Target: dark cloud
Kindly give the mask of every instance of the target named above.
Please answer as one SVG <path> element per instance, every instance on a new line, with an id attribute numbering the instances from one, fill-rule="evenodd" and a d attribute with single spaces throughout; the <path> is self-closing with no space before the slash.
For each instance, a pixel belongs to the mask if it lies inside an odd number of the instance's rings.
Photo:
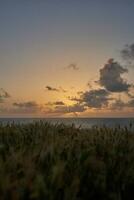
<path id="1" fill-rule="evenodd" d="M 92 90 L 84 92 L 81 96 L 81 102 L 85 103 L 85 105 L 91 108 L 102 108 L 108 105 L 110 99 L 111 101 L 111 98 L 109 98 L 110 93 L 107 90 L 103 89 L 94 89 L 96 90 Z"/>
<path id="2" fill-rule="evenodd" d="M 14 106 L 21 108 L 33 108 L 38 107 L 38 104 L 36 102 L 32 101 L 27 101 L 29 102 L 24 102 L 18 103 L 14 102 L 16 103 L 13 103 L 13 107 Z"/>
<path id="3" fill-rule="evenodd" d="M 113 99 L 108 96 L 110 96 L 110 92 L 104 89 L 100 89 L 102 88 L 98 89 L 94 89 L 87 91 L 81 93 L 78 99 L 78 97 L 69 97 L 69 100 L 74 101 L 75 101 L 80 104 L 83 105 L 88 108 L 102 108 L 108 106 L 110 100 L 111 100 Z"/>
<path id="4" fill-rule="evenodd" d="M 111 105 L 111 109 L 119 110 L 123 110 L 125 108 L 132 108 L 133 110 L 134 106 L 134 98 L 130 99 L 129 101 L 125 102 L 123 100 L 119 99 L 115 100 L 115 102 Z"/>
<path id="5" fill-rule="evenodd" d="M 84 93 L 83 91 L 78 91 L 77 94 L 80 95 Z"/>
<path id="6" fill-rule="evenodd" d="M 129 98 L 134 98 L 134 93 L 132 92 L 128 92 L 127 94 Z"/>
<path id="7" fill-rule="evenodd" d="M 49 91 L 61 92 L 66 93 L 68 91 L 66 90 L 61 87 L 57 88 L 49 86 L 44 87 Z"/>
<path id="8" fill-rule="evenodd" d="M 19 102 L 19 103 L 17 102 L 13 103 L 13 107 L 15 108 L 12 109 L 12 113 L 21 113 L 25 114 L 24 113 L 28 114 L 33 113 L 39 113 L 37 112 L 41 113 L 43 109 L 43 107 L 34 101 L 29 101 L 25 102 Z"/>
<path id="9" fill-rule="evenodd" d="M 110 99 L 111 100 L 113 100 L 113 98 L 110 98 L 110 92 L 104 89 L 94 89 L 96 90 L 92 90 L 84 92 L 78 97 L 80 98 L 74 97 L 69 97 L 68 96 L 69 100 L 77 102 L 75 104 L 70 106 L 64 105 L 57 105 L 54 103 L 52 103 L 50 104 L 55 106 L 54 109 L 50 110 L 50 113 L 63 113 L 61 114 L 70 113 L 80 113 L 85 111 L 89 108 L 100 109 L 108 107 Z"/>
<path id="10" fill-rule="evenodd" d="M 78 104 L 73 104 L 75 105 L 68 106 L 64 105 L 66 106 L 56 106 L 54 112 L 59 113 L 75 113 L 84 112 L 86 110 L 85 107 L 85 106 Z"/>
<path id="11" fill-rule="evenodd" d="M 46 86 L 46 89 L 49 91 L 54 91 L 59 92 L 59 89 L 49 86 Z"/>
<path id="12" fill-rule="evenodd" d="M 20 114 L 24 116 L 28 116 L 27 115 L 31 116 L 32 115 L 33 117 L 33 114 L 37 114 L 41 115 L 39 114 L 43 113 L 43 106 L 42 106 L 38 104 L 34 101 L 28 101 L 26 102 L 19 102 L 19 103 L 17 102 L 13 103 L 11 107 L 4 107 L 0 108 L 0 113 L 4 114 L 5 115 L 9 115 L 13 116 L 15 115 L 20 116 Z"/>
<path id="13" fill-rule="evenodd" d="M 128 103 L 126 103 L 120 99 L 116 99 L 111 105 L 110 109 L 113 110 L 121 110 L 128 106 Z"/>
<path id="14" fill-rule="evenodd" d="M 132 99 L 127 103 L 128 107 L 130 107 L 134 108 L 134 99 Z"/>
<path id="15" fill-rule="evenodd" d="M 89 83 L 88 86 L 90 86 L 90 90 L 86 91 L 82 91 L 78 92 L 76 97 L 68 97 L 69 100 L 76 102 L 76 104 L 69 106 L 52 103 L 50 104 L 55 106 L 52 112 L 57 113 L 68 113 L 83 112 L 87 110 L 88 108 L 101 109 L 106 108 L 104 109 L 109 109 L 110 107 L 114 109 L 121 109 L 125 107 L 129 107 L 133 105 L 133 101 L 126 103 L 121 100 L 112 98 L 112 96 L 111 98 L 112 92 L 116 92 L 121 93 L 119 92 L 124 92 L 129 95 L 128 96 L 132 98 L 132 96 L 130 93 L 130 89 L 132 89 L 132 84 L 127 83 L 127 81 L 121 76 L 128 72 L 128 70 L 122 66 L 117 62 L 114 61 L 114 59 L 109 59 L 108 61 L 100 71 L 100 77 L 98 82 L 97 80 L 97 82 L 101 88 L 97 89 L 93 89 Z M 56 89 L 57 88 L 51 88 L 51 87 L 48 89 L 56 91 L 61 89 L 60 88 Z M 114 99 L 114 103 L 112 103 L 113 101 Z"/>
<path id="16" fill-rule="evenodd" d="M 122 50 L 121 51 L 121 55 L 123 59 L 130 62 L 130 64 L 133 60 L 134 62 L 134 44 L 130 44 L 132 45 L 126 45 L 124 49 Z"/>
<path id="17" fill-rule="evenodd" d="M 2 88 L 0 88 L 0 101 L 1 103 L 4 102 L 5 99 L 10 98 L 10 96 L 8 92 L 7 92 Z"/>
<path id="18" fill-rule="evenodd" d="M 71 106 L 68 106 L 68 111 L 74 113 L 79 112 L 77 113 L 81 112 L 84 112 L 86 110 L 85 105 L 82 105 L 78 103 L 75 104 Z"/>
<path id="19" fill-rule="evenodd" d="M 70 97 L 69 95 L 68 99 L 71 101 L 80 102 L 82 100 L 80 98 L 74 97 Z"/>
<path id="20" fill-rule="evenodd" d="M 92 84 L 90 80 L 87 84 L 88 88 L 92 89 Z"/>
<path id="21" fill-rule="evenodd" d="M 79 70 L 78 66 L 76 65 L 78 64 L 72 63 L 65 68 L 68 69 Z"/>
<path id="22" fill-rule="evenodd" d="M 127 83 L 123 78 L 121 75 L 125 74 L 123 73 L 128 73 L 128 70 L 120 65 L 119 63 L 114 61 L 114 59 L 109 59 L 107 65 L 106 63 L 102 69 L 100 69 L 100 78 L 98 82 L 101 86 L 105 87 L 108 91 L 113 92 L 128 92 L 130 88 L 132 85 Z"/>
<path id="23" fill-rule="evenodd" d="M 54 105 L 65 105 L 65 103 L 61 101 L 58 101 L 54 102 Z"/>
<path id="24" fill-rule="evenodd" d="M 62 101 L 57 101 L 55 102 L 50 102 L 46 103 L 46 105 L 51 106 L 55 106 L 59 105 L 62 106 L 66 104 Z"/>

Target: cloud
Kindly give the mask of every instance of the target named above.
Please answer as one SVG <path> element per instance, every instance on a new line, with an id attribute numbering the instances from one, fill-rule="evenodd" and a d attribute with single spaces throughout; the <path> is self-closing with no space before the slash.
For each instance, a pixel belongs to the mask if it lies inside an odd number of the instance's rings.
<path id="1" fill-rule="evenodd" d="M 129 95 L 128 96 L 132 98 L 132 96 L 130 93 L 130 89 L 132 89 L 132 84 L 127 83 L 127 81 L 121 76 L 128 72 L 128 70 L 122 66 L 117 62 L 114 61 L 114 59 L 109 59 L 108 61 L 100 71 L 100 77 L 98 82 L 97 80 L 97 85 L 98 83 L 100 88 L 94 89 L 89 84 L 90 88 L 88 91 L 82 91 L 77 93 L 77 96 L 73 97 L 68 97 L 69 100 L 75 102 L 75 104 L 71 106 L 64 105 L 60 104 L 60 103 L 56 105 L 56 102 L 50 103 L 48 104 L 56 107 L 49 112 L 58 113 L 63 113 L 61 114 L 68 113 L 83 112 L 89 109 L 108 109 L 113 108 L 111 109 L 116 109 L 116 108 L 120 110 L 125 107 L 129 107 L 133 105 L 133 101 L 129 102 L 126 103 L 121 100 L 117 99 L 114 97 L 112 97 L 114 91 L 116 93 L 124 92 Z M 56 90 L 58 89 L 54 88 L 52 89 Z M 114 103 L 112 103 L 113 101 L 114 99 Z M 60 90 L 59 88 L 58 91 Z"/>
<path id="2" fill-rule="evenodd" d="M 59 89 L 49 86 L 46 86 L 46 89 L 49 91 L 54 91 L 59 92 Z"/>
<path id="3" fill-rule="evenodd" d="M 70 97 L 69 95 L 68 99 L 71 101 L 80 102 L 82 100 L 80 98 L 74 97 Z"/>
<path id="4" fill-rule="evenodd" d="M 66 104 L 62 101 L 57 101 L 55 102 L 50 102 L 46 103 L 46 105 L 51 106 L 57 106 L 59 105 L 62 106 Z"/>
<path id="5" fill-rule="evenodd" d="M 109 98 L 110 93 L 107 90 L 103 89 L 95 89 L 93 90 L 87 91 L 82 94 L 81 97 L 81 102 L 85 103 L 85 105 L 91 108 L 102 108 L 108 106 L 109 100 L 111 100 L 111 98 Z"/>
<path id="6" fill-rule="evenodd" d="M 121 55 L 123 59 L 130 62 L 130 64 L 133 60 L 134 62 L 134 43 L 130 45 L 128 45 L 128 44 L 124 46 L 126 47 L 122 50 L 121 51 Z"/>
<path id="7" fill-rule="evenodd" d="M 129 99 L 127 102 L 124 102 L 124 101 L 120 99 L 116 99 L 114 103 L 112 104 L 111 105 L 111 109 L 118 110 L 122 110 L 126 108 L 132 108 L 133 110 L 134 106 L 134 98 Z"/>
<path id="8" fill-rule="evenodd" d="M 113 98 L 110 98 L 110 92 L 106 91 L 108 90 L 103 89 L 99 88 L 101 89 L 96 89 L 84 92 L 80 94 L 79 98 L 75 97 L 68 97 L 70 101 L 75 101 L 76 103 L 70 106 L 65 105 L 65 103 L 63 106 L 62 102 L 55 102 L 46 104 L 49 106 L 50 105 L 55 106 L 54 109 L 50 109 L 49 112 L 52 113 L 60 113 L 64 114 L 69 113 L 80 113 L 85 111 L 89 108 L 100 109 L 108 107 L 110 99 L 111 100 L 113 100 Z M 61 103 L 62 105 L 59 104 Z"/>
<path id="9" fill-rule="evenodd" d="M 128 107 L 134 108 L 134 99 L 132 99 L 127 103 Z"/>
<path id="10" fill-rule="evenodd" d="M 106 87 L 104 88 L 111 92 L 128 92 L 130 88 L 132 85 L 127 83 L 121 75 L 125 74 L 123 73 L 128 73 L 128 70 L 120 65 L 119 63 L 114 61 L 114 59 L 109 59 L 107 65 L 106 63 L 102 69 L 100 69 L 100 78 L 98 82 L 100 85 L 101 86 Z"/>
<path id="11" fill-rule="evenodd" d="M 87 91 L 81 93 L 79 97 L 68 97 L 70 101 L 75 101 L 80 104 L 83 105 L 88 108 L 98 108 L 100 109 L 104 107 L 108 106 L 110 100 L 113 100 L 113 98 L 108 97 L 110 96 L 110 92 L 104 89 L 100 88 L 101 89 L 94 89 Z"/>
<path id="12" fill-rule="evenodd" d="M 14 101 L 13 106 L 17 108 L 15 109 L 13 109 L 12 112 L 23 113 L 30 113 L 41 112 L 42 110 L 42 106 L 38 104 L 34 101 L 28 101 L 26 102 L 18 102 L 20 103 L 15 102 Z"/>
<path id="13" fill-rule="evenodd" d="M 79 67 L 78 69 L 77 64 L 73 63 L 69 64 L 66 68 L 66 69 L 79 70 Z"/>
<path id="14" fill-rule="evenodd" d="M 66 90 L 65 90 L 61 87 L 57 88 L 49 86 L 44 87 L 49 91 L 61 92 L 66 93 L 68 91 Z"/>
<path id="15" fill-rule="evenodd" d="M 21 108 L 33 108 L 38 107 L 38 104 L 36 102 L 32 101 L 27 101 L 29 102 L 24 102 L 18 103 L 14 102 L 16 103 L 13 103 L 13 107 L 14 106 Z"/>
<path id="16" fill-rule="evenodd" d="M 126 107 L 128 107 L 128 103 L 126 103 L 120 99 L 117 99 L 111 104 L 110 109 L 113 110 L 122 110 Z"/>
<path id="17" fill-rule="evenodd" d="M 48 109 L 47 113 L 50 114 L 54 114 L 58 115 L 69 114 L 71 113 L 77 115 L 77 114 L 85 111 L 86 110 L 85 106 L 78 103 L 70 106 L 64 105 L 63 106 L 59 105 L 57 106 L 53 109 Z"/>
<path id="18" fill-rule="evenodd" d="M 5 99 L 10 98 L 10 96 L 8 92 L 7 92 L 2 88 L 0 88 L 0 103 L 4 102 Z"/>
<path id="19" fill-rule="evenodd" d="M 127 93 L 128 97 L 132 99 L 133 97 L 134 99 L 134 95 L 133 92 L 134 91 L 130 92 Z M 134 87 L 131 88 L 134 89 Z"/>

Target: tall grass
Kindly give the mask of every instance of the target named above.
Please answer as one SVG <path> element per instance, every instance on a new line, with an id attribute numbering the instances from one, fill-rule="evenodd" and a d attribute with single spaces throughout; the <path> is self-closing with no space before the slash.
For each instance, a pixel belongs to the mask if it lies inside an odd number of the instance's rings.
<path id="1" fill-rule="evenodd" d="M 0 124 L 0 200 L 23 200 L 27 199 L 36 200 L 103 200 L 120 200 L 133 199 L 134 183 L 134 133 L 132 124 L 128 127 L 121 128 L 119 125 L 117 128 L 97 127 L 86 129 L 76 128 L 74 125 L 70 126 L 66 126 L 63 124 L 58 124 L 54 125 L 40 121 L 29 124 Z"/>

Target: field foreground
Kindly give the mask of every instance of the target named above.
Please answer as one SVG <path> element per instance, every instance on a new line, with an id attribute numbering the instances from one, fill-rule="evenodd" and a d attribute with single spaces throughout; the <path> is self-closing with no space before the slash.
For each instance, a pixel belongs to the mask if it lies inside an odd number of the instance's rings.
<path id="1" fill-rule="evenodd" d="M 95 127 L 87 129 L 76 128 L 74 125 L 70 126 L 65 126 L 64 124 L 54 125 L 40 121 L 35 123 L 18 125 L 13 123 L 4 125 L 0 124 L 0 199 L 3 200 L 79 200 L 120 200 L 133 199 L 134 189 L 134 128 L 132 124 L 128 127 L 121 128 L 119 125 L 117 128 Z"/>

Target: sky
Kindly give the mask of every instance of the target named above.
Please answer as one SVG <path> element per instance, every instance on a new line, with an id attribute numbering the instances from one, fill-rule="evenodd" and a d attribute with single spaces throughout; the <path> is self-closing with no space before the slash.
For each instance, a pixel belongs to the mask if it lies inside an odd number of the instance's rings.
<path id="1" fill-rule="evenodd" d="M 1 0 L 0 3 L 0 117 L 96 117 L 134 117 L 134 48 L 134 0 L 11 0 Z"/>

